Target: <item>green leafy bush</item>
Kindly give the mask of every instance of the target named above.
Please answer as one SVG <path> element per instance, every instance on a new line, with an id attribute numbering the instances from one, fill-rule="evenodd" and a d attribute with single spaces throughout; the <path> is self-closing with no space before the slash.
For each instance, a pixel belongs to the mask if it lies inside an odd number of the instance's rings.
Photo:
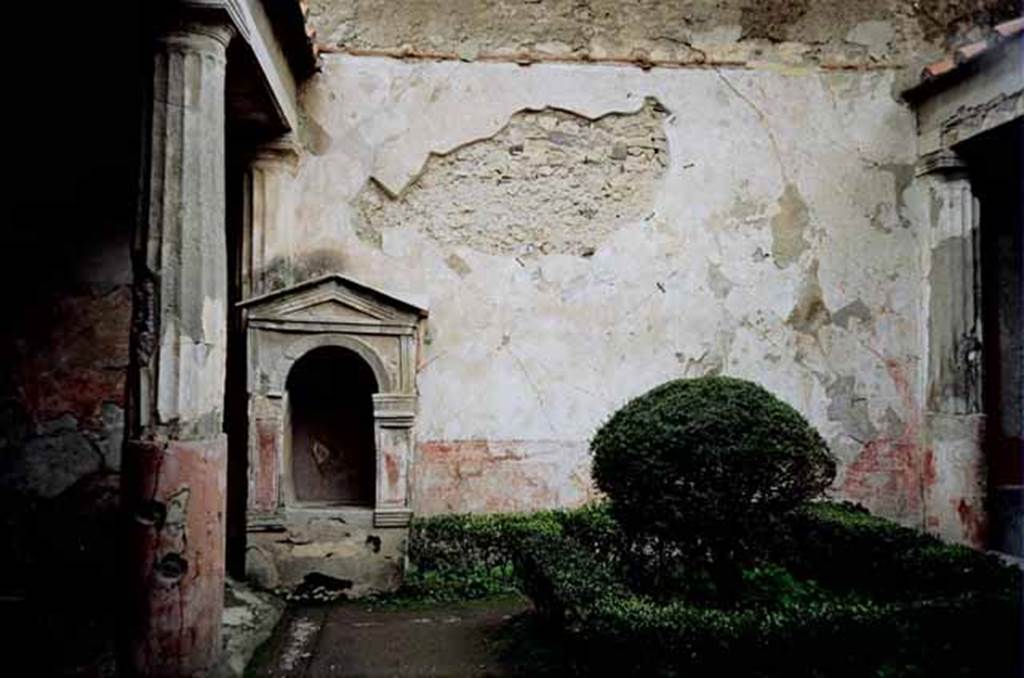
<path id="1" fill-rule="evenodd" d="M 539 535 L 523 542 L 518 568 L 525 590 L 539 609 L 560 625 L 579 673 L 607 675 L 880 676 L 1015 676 L 1017 641 L 1020 636 L 1020 573 L 976 552 L 934 543 L 930 538 L 871 517 L 874 534 L 883 541 L 901 540 L 916 554 L 908 560 L 942 570 L 951 559 L 961 563 L 958 576 L 952 569 L 940 580 L 925 580 L 897 599 L 888 595 L 910 570 L 888 573 L 876 571 L 874 581 L 855 575 L 837 589 L 799 576 L 777 564 L 745 570 L 751 595 L 731 610 L 698 604 L 688 597 L 664 602 L 633 591 L 614 561 L 594 556 L 589 547 L 565 536 Z M 846 506 L 818 506 L 800 520 L 825 520 L 838 535 L 851 526 L 834 517 L 851 511 Z M 834 558 L 861 564 L 859 535 L 830 550 Z M 831 569 L 855 570 L 837 561 Z M 987 572 L 995 581 L 977 579 Z M 889 563 L 902 559 L 899 555 L 889 555 Z M 806 545 L 817 555 L 816 545 Z"/>
<path id="2" fill-rule="evenodd" d="M 791 516 L 773 544 L 771 558 L 800 576 L 811 578 L 834 589 L 870 591 L 877 597 L 893 600 L 921 597 L 955 596 L 969 589 L 988 594 L 1001 594 L 1009 590 L 1021 590 L 1021 571 L 1006 566 L 995 556 L 980 553 L 965 546 L 946 544 L 937 538 L 872 515 L 864 508 L 845 502 L 821 502 L 809 505 Z"/>
<path id="3" fill-rule="evenodd" d="M 402 596 L 424 599 L 448 600 L 477 598 L 516 591 L 520 586 L 514 570 L 514 561 L 525 541 L 541 535 L 567 535 L 605 558 L 617 558 L 620 552 L 621 532 L 604 503 L 572 510 L 551 510 L 532 513 L 486 514 L 452 514 L 414 519 L 410 530 L 408 551 L 410 567 L 402 586 Z"/>
<path id="4" fill-rule="evenodd" d="M 701 595 L 701 573 L 691 571 L 690 591 L 666 600 L 637 591 L 627 569 L 628 543 L 606 504 L 572 510 L 500 515 L 449 515 L 415 520 L 409 554 L 414 570 L 408 578 L 405 599 L 451 600 L 522 591 L 562 634 L 552 638 L 553 644 L 567 647 L 579 673 L 591 675 L 898 676 L 1016 676 L 1015 653 L 1021 633 L 1021 574 L 992 557 L 893 524 L 852 505 L 822 502 L 793 511 L 782 522 L 760 565 L 742 569 L 743 595 L 733 608 L 723 608 Z"/>
<path id="5" fill-rule="evenodd" d="M 627 403 L 602 426 L 592 441 L 594 480 L 611 499 L 612 511 L 634 544 L 634 561 L 645 571 L 636 579 L 650 582 L 653 588 L 663 590 L 675 578 L 671 570 L 684 560 L 691 569 L 704 564 L 714 577 L 720 593 L 726 597 L 740 584 L 739 573 L 742 564 L 755 561 L 788 513 L 821 493 L 834 479 L 835 463 L 824 440 L 797 411 L 754 383 L 729 377 L 672 380 Z"/>

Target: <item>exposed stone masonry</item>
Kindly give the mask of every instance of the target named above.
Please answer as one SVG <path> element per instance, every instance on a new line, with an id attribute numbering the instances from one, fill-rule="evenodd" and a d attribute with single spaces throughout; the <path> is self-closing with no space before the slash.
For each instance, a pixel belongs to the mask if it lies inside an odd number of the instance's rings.
<path id="1" fill-rule="evenodd" d="M 431 156 L 418 179 L 400 196 L 393 199 L 373 183 L 360 196 L 358 208 L 362 222 L 358 231 L 361 237 L 372 242 L 380 238 L 380 230 L 412 224 L 446 247 L 467 246 L 486 253 L 518 256 L 561 253 L 588 257 L 603 238 L 625 223 L 636 222 L 650 212 L 660 178 L 668 164 L 667 139 L 661 122 L 668 111 L 651 99 L 637 114 L 612 114 L 593 120 L 561 110 L 526 111 L 515 114 L 503 130 L 491 138 L 471 143 L 448 154 Z"/>
<path id="2" fill-rule="evenodd" d="M 1015 17 L 1020 5 L 1014 0 L 690 0 L 683 2 L 640 0 L 538 0 L 465 0 L 443 3 L 425 1 L 404 3 L 400 13 L 389 0 L 310 0 L 310 20 L 324 49 L 359 53 L 388 52 L 410 56 L 450 54 L 464 60 L 501 57 L 526 62 L 554 59 L 585 62 L 612 60 L 664 65 L 677 64 L 766 62 L 860 68 L 890 65 L 904 66 L 921 57 L 939 56 L 944 45 L 970 41 L 973 28 Z"/>

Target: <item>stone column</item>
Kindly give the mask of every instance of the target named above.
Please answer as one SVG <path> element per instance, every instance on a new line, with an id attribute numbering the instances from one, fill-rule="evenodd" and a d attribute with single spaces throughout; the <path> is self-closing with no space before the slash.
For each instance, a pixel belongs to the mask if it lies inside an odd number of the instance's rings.
<path id="1" fill-rule="evenodd" d="M 926 500 L 926 527 L 946 537 L 980 546 L 984 538 L 984 501 L 985 469 L 983 448 L 981 310 L 979 211 L 963 161 L 952 151 L 942 150 L 923 157 L 916 175 L 924 190 L 928 221 L 922 234 L 925 248 L 926 295 L 926 364 L 924 393 L 931 469 L 924 469 L 922 483 Z"/>
<path id="2" fill-rule="evenodd" d="M 291 242 L 292 231 L 288 217 L 289 206 L 287 199 L 298 158 L 298 147 L 290 133 L 270 142 L 259 146 L 253 154 L 246 176 L 245 199 L 245 223 L 242 261 L 243 299 L 256 296 L 293 283 L 287 262 L 292 251 Z"/>
<path id="3" fill-rule="evenodd" d="M 409 524 L 411 517 L 409 502 L 409 470 L 413 452 L 413 442 L 412 431 L 415 419 L 416 396 L 397 393 L 373 394 L 374 421 L 377 451 L 376 486 L 374 527 L 403 527 Z"/>
<path id="4" fill-rule="evenodd" d="M 944 150 L 925 156 L 918 169 L 919 180 L 924 181 L 928 189 L 930 226 L 927 239 L 929 250 L 929 334 L 927 407 L 931 411 L 953 414 L 981 413 L 981 339 L 979 210 L 964 165 L 958 156 L 950 151 Z"/>
<path id="5" fill-rule="evenodd" d="M 225 82 L 226 48 L 234 32 L 226 17 L 218 13 L 165 23 L 154 47 L 152 107 L 149 123 L 144 205 L 134 244 L 135 289 L 129 427 L 123 464 L 122 499 L 128 520 L 126 585 L 128 591 L 120 660 L 122 675 L 199 676 L 211 673 L 219 649 L 224 577 L 226 443 L 223 428 L 227 310 L 227 261 L 225 235 Z"/>

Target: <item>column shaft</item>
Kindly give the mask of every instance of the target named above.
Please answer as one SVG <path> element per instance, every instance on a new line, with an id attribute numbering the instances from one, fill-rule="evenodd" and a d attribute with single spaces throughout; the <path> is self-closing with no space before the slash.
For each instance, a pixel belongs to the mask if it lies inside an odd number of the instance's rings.
<path id="1" fill-rule="evenodd" d="M 923 239 L 927 297 L 924 310 L 927 318 L 925 357 L 927 361 L 925 403 L 928 447 L 932 469 L 931 477 L 922 476 L 922 493 L 926 500 L 924 526 L 950 539 L 981 546 L 985 538 L 984 510 L 985 468 L 983 449 L 985 417 L 982 413 L 980 243 L 978 202 L 973 193 L 965 166 L 952 151 L 940 151 L 923 159 L 916 179 L 923 185 L 928 208 L 928 223 L 924 225 Z"/>
<path id="2" fill-rule="evenodd" d="M 930 227 L 928 235 L 929 337 L 927 407 L 929 411 L 950 414 L 971 414 L 981 412 L 981 367 L 980 246 L 978 206 L 963 165 L 949 151 L 925 160 L 919 180 L 926 182 L 930 203 Z"/>
<path id="3" fill-rule="evenodd" d="M 128 518 L 126 586 L 130 587 L 122 637 L 121 670 L 126 675 L 167 676 L 205 676 L 212 670 L 219 649 L 224 575 L 224 523 L 226 476 L 226 445 L 222 431 L 227 325 L 227 263 L 225 227 L 225 51 L 233 32 L 229 23 L 205 21 L 174 24 L 159 37 L 155 44 L 147 178 L 146 208 L 137 232 L 134 252 L 136 284 L 130 419 L 122 479 L 122 499 Z"/>

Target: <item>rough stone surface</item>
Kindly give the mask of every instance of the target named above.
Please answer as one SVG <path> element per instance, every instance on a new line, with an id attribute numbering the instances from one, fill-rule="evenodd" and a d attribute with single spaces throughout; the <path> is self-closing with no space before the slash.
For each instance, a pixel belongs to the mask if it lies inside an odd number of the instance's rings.
<path id="1" fill-rule="evenodd" d="M 564 0 L 510 3 L 499 0 L 465 0 L 453 3 L 419 2 L 404 4 L 400 13 L 386 0 L 312 0 L 310 17 L 322 43 L 356 49 L 388 49 L 400 52 L 447 52 L 469 61 L 491 53 L 522 58 L 616 59 L 641 62 L 655 60 L 702 62 L 709 60 L 758 60 L 785 63 L 836 63 L 865 65 L 908 61 L 922 54 L 935 53 L 940 45 L 972 39 L 976 25 L 987 25 L 1016 16 L 1020 8 L 1014 0 L 860 0 L 851 3 L 840 0 L 690 0 L 686 2 L 652 2 L 648 0 Z"/>
<path id="2" fill-rule="evenodd" d="M 592 255 L 601 241 L 623 224 L 636 223 L 651 211 L 658 181 L 668 164 L 667 143 L 662 122 L 666 112 L 652 100 L 635 114 L 610 114 L 594 120 L 559 110 L 515 113 L 501 131 L 488 139 L 472 142 L 444 155 L 431 155 L 417 179 L 394 200 L 372 183 L 358 198 L 357 207 L 361 217 L 355 233 L 379 245 L 382 230 L 414 222 L 442 247 L 466 246 L 485 253 L 509 255 L 556 254 Z"/>
<path id="3" fill-rule="evenodd" d="M 212 675 L 216 678 L 239 678 L 245 674 L 246 667 L 258 648 L 270 637 L 285 608 L 285 602 L 274 595 L 253 590 L 245 585 L 228 578 L 226 580 L 224 609 L 223 614 L 222 647 L 218 665 Z"/>
<path id="4" fill-rule="evenodd" d="M 254 575 L 252 583 L 268 589 L 290 591 L 316 588 L 318 577 L 332 583 L 343 597 L 358 597 L 377 592 L 390 591 L 397 587 L 403 571 L 407 530 L 394 528 L 377 529 L 372 526 L 372 510 L 331 508 L 327 509 L 295 509 L 249 524 L 246 570 Z"/>

